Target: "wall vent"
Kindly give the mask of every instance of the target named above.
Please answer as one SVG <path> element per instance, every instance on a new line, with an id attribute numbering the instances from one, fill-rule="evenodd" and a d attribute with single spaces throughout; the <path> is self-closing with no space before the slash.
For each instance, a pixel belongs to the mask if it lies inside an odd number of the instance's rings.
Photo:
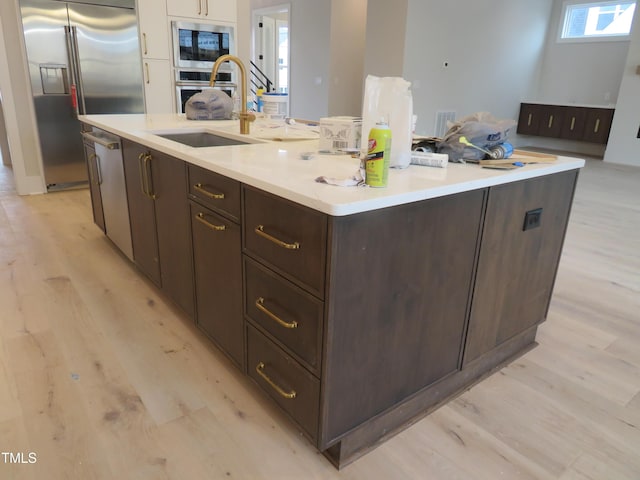
<path id="1" fill-rule="evenodd" d="M 436 113 L 435 126 L 435 131 L 434 136 L 441 138 L 448 131 L 448 127 L 447 122 L 453 122 L 456 117 L 456 111 L 439 111 Z"/>

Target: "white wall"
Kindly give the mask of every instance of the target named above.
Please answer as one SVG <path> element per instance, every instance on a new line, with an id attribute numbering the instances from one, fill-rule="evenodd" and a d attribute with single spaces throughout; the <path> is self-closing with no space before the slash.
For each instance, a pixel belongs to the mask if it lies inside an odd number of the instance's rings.
<path id="1" fill-rule="evenodd" d="M 640 67 L 640 9 L 636 9 L 632 35 L 617 104 L 610 136 L 604 159 L 608 162 L 619 163 L 640 166 L 640 140 L 638 136 L 640 128 L 640 75 L 635 70 Z"/>
<path id="2" fill-rule="evenodd" d="M 341 115 L 360 116 L 362 111 L 362 93 L 365 59 L 363 53 L 365 49 L 365 34 L 367 26 L 367 0 L 333 0 L 331 10 L 331 29 L 329 45 L 331 54 L 330 58 L 328 111 L 329 115 Z"/>
<path id="3" fill-rule="evenodd" d="M 438 111 L 456 111 L 458 118 L 476 112 L 487 111 L 500 118 L 517 118 L 520 101 L 535 95 L 539 77 L 548 24 L 554 0 L 485 0 L 477 3 L 464 0 L 409 0 L 405 44 L 403 77 L 413 84 L 414 111 L 418 116 L 417 133 L 431 135 L 435 134 L 435 116 Z"/>
<path id="4" fill-rule="evenodd" d="M 390 76 L 403 76 L 405 44 L 405 36 L 407 25 L 407 12 L 409 0 L 397 0 L 393 1 L 383 0 L 368 0 L 366 27 L 366 43 L 364 55 L 365 60 L 364 69 L 366 75 L 373 75 L 381 77 Z"/>
<path id="5" fill-rule="evenodd" d="M 3 95 L 3 107 L 13 168 L 14 180 L 17 192 L 22 195 L 47 192 L 42 171 L 42 164 L 37 133 L 28 73 L 24 59 L 26 58 L 19 9 L 15 0 L 1 0 L 0 5 L 0 89 Z"/>
<path id="6" fill-rule="evenodd" d="M 536 100 L 553 103 L 573 103 L 595 105 L 608 105 L 616 103 L 620 86 L 621 76 L 626 61 L 629 41 L 613 41 L 562 43 L 558 42 L 558 34 L 562 21 L 562 10 L 563 0 L 554 0 L 553 10 L 551 15 L 549 32 L 544 53 L 541 78 Z"/>

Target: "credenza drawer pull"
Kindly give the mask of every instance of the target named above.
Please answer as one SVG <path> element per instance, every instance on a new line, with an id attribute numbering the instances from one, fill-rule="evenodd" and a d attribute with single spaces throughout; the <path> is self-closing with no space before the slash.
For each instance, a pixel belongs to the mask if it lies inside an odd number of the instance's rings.
<path id="1" fill-rule="evenodd" d="M 594 131 L 594 133 L 598 133 L 600 125 L 600 119 L 596 119 Z"/>
<path id="2" fill-rule="evenodd" d="M 222 193 L 214 193 L 207 191 L 201 183 L 196 183 L 193 187 L 195 190 L 201 193 L 207 197 L 213 199 L 224 199 L 225 197 L 226 196 Z"/>
<path id="3" fill-rule="evenodd" d="M 300 244 L 297 242 L 291 243 L 287 243 L 265 232 L 264 231 L 264 225 L 259 225 L 254 229 L 255 233 L 285 249 L 296 250 L 300 248 Z"/>
<path id="4" fill-rule="evenodd" d="M 280 318 L 269 310 L 264 306 L 264 297 L 260 297 L 256 299 L 255 304 L 258 309 L 280 325 L 288 329 L 294 329 L 298 327 L 297 321 L 288 322 Z"/>
<path id="5" fill-rule="evenodd" d="M 226 226 L 224 225 L 216 225 L 209 222 L 204 218 L 204 213 L 199 212 L 196 216 L 196 219 L 200 222 L 202 223 L 209 228 L 216 231 L 222 231 L 226 230 Z"/>
<path id="6" fill-rule="evenodd" d="M 256 367 L 256 371 L 278 394 L 287 399 L 292 399 L 296 398 L 297 394 L 295 390 L 292 390 L 288 392 L 275 383 L 264 371 L 265 365 L 263 362 L 259 362 Z"/>

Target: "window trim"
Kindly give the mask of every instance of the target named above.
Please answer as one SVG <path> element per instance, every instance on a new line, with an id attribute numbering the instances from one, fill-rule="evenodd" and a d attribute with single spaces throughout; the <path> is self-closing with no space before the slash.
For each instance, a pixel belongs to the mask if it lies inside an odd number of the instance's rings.
<path id="1" fill-rule="evenodd" d="M 633 28 L 633 24 L 630 32 L 626 34 L 604 35 L 599 36 L 577 37 L 573 37 L 563 38 L 562 36 L 566 20 L 568 9 L 572 6 L 576 5 L 599 4 L 614 4 L 625 3 L 625 0 L 617 1 L 605 1 L 599 2 L 591 0 L 565 0 L 562 5 L 559 22 L 556 41 L 559 43 L 580 43 L 603 42 L 629 42 Z M 634 15 L 638 15 L 638 5 L 639 1 L 635 0 L 636 8 Z"/>

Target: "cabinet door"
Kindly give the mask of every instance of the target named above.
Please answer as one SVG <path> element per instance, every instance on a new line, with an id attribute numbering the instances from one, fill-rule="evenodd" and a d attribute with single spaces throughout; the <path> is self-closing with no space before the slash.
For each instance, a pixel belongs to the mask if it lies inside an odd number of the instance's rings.
<path id="1" fill-rule="evenodd" d="M 237 0 L 202 0 L 205 5 L 205 11 L 210 19 L 236 23 L 237 19 Z"/>
<path id="2" fill-rule="evenodd" d="M 588 109 L 588 110 L 583 139 L 588 142 L 603 144 L 607 143 L 613 118 L 614 109 L 592 108 Z"/>
<path id="3" fill-rule="evenodd" d="M 139 23 L 140 45 L 143 58 L 159 59 L 170 60 L 170 44 L 169 27 L 166 15 L 166 0 L 138 0 L 137 7 Z"/>
<path id="4" fill-rule="evenodd" d="M 155 209 L 158 244 L 158 251 L 160 262 L 161 283 L 163 291 L 193 319 L 195 311 L 194 300 L 193 265 L 189 203 L 187 197 L 187 181 L 186 166 L 183 161 L 156 151 L 151 151 L 150 170 L 150 182 L 155 204 Z"/>
<path id="5" fill-rule="evenodd" d="M 144 155 L 149 154 L 148 149 L 138 144 L 123 139 L 123 156 L 132 241 L 134 261 L 140 270 L 148 276 L 157 286 L 161 286 L 159 254 L 156 229 L 155 212 L 155 204 L 148 190 L 149 170 L 143 161 Z"/>
<path id="6" fill-rule="evenodd" d="M 583 140 L 585 124 L 587 113 L 587 109 L 582 107 L 567 107 L 565 113 L 561 133 L 561 138 L 569 140 Z"/>
<path id="7" fill-rule="evenodd" d="M 169 16 L 175 16 L 193 18 L 204 20 L 232 22 L 237 22 L 237 4 L 236 0 L 167 0 L 167 12 Z"/>
<path id="8" fill-rule="evenodd" d="M 540 115 L 541 105 L 522 103 L 520 108 L 520 112 L 517 127 L 517 133 L 525 135 L 537 135 L 540 122 Z"/>
<path id="9" fill-rule="evenodd" d="M 94 146 L 85 142 L 84 147 L 85 157 L 87 165 L 89 183 L 90 193 L 94 223 L 104 232 L 106 232 L 101 191 L 100 186 L 101 180 L 98 161 Z"/>
<path id="10" fill-rule="evenodd" d="M 485 196 L 485 190 L 474 191 L 353 215 L 331 218 L 330 256 L 324 347 L 326 354 L 322 364 L 324 425 L 322 445 L 327 443 L 427 386 L 458 370 Z"/>
<path id="11" fill-rule="evenodd" d="M 197 312 L 196 319 L 198 326 L 222 348 L 240 368 L 244 370 L 244 334 L 242 308 L 242 285 L 241 242 L 240 226 L 202 206 L 191 202 L 191 220 Z"/>
<path id="12" fill-rule="evenodd" d="M 569 171 L 525 181 L 496 186 L 490 189 L 485 219 L 464 356 L 465 365 L 497 346 L 541 322 L 545 319 L 563 243 L 578 171 Z M 539 210 L 539 224 L 532 220 L 533 211 Z"/>
<path id="13" fill-rule="evenodd" d="M 162 60 L 146 59 L 143 61 L 144 79 L 145 103 L 145 109 L 147 114 L 160 113 L 175 113 L 175 107 L 173 85 L 170 63 L 168 60 Z"/>
<path id="14" fill-rule="evenodd" d="M 557 138 L 561 136 L 565 112 L 565 107 L 558 106 L 542 105 L 540 112 L 540 122 L 537 135 Z"/>

